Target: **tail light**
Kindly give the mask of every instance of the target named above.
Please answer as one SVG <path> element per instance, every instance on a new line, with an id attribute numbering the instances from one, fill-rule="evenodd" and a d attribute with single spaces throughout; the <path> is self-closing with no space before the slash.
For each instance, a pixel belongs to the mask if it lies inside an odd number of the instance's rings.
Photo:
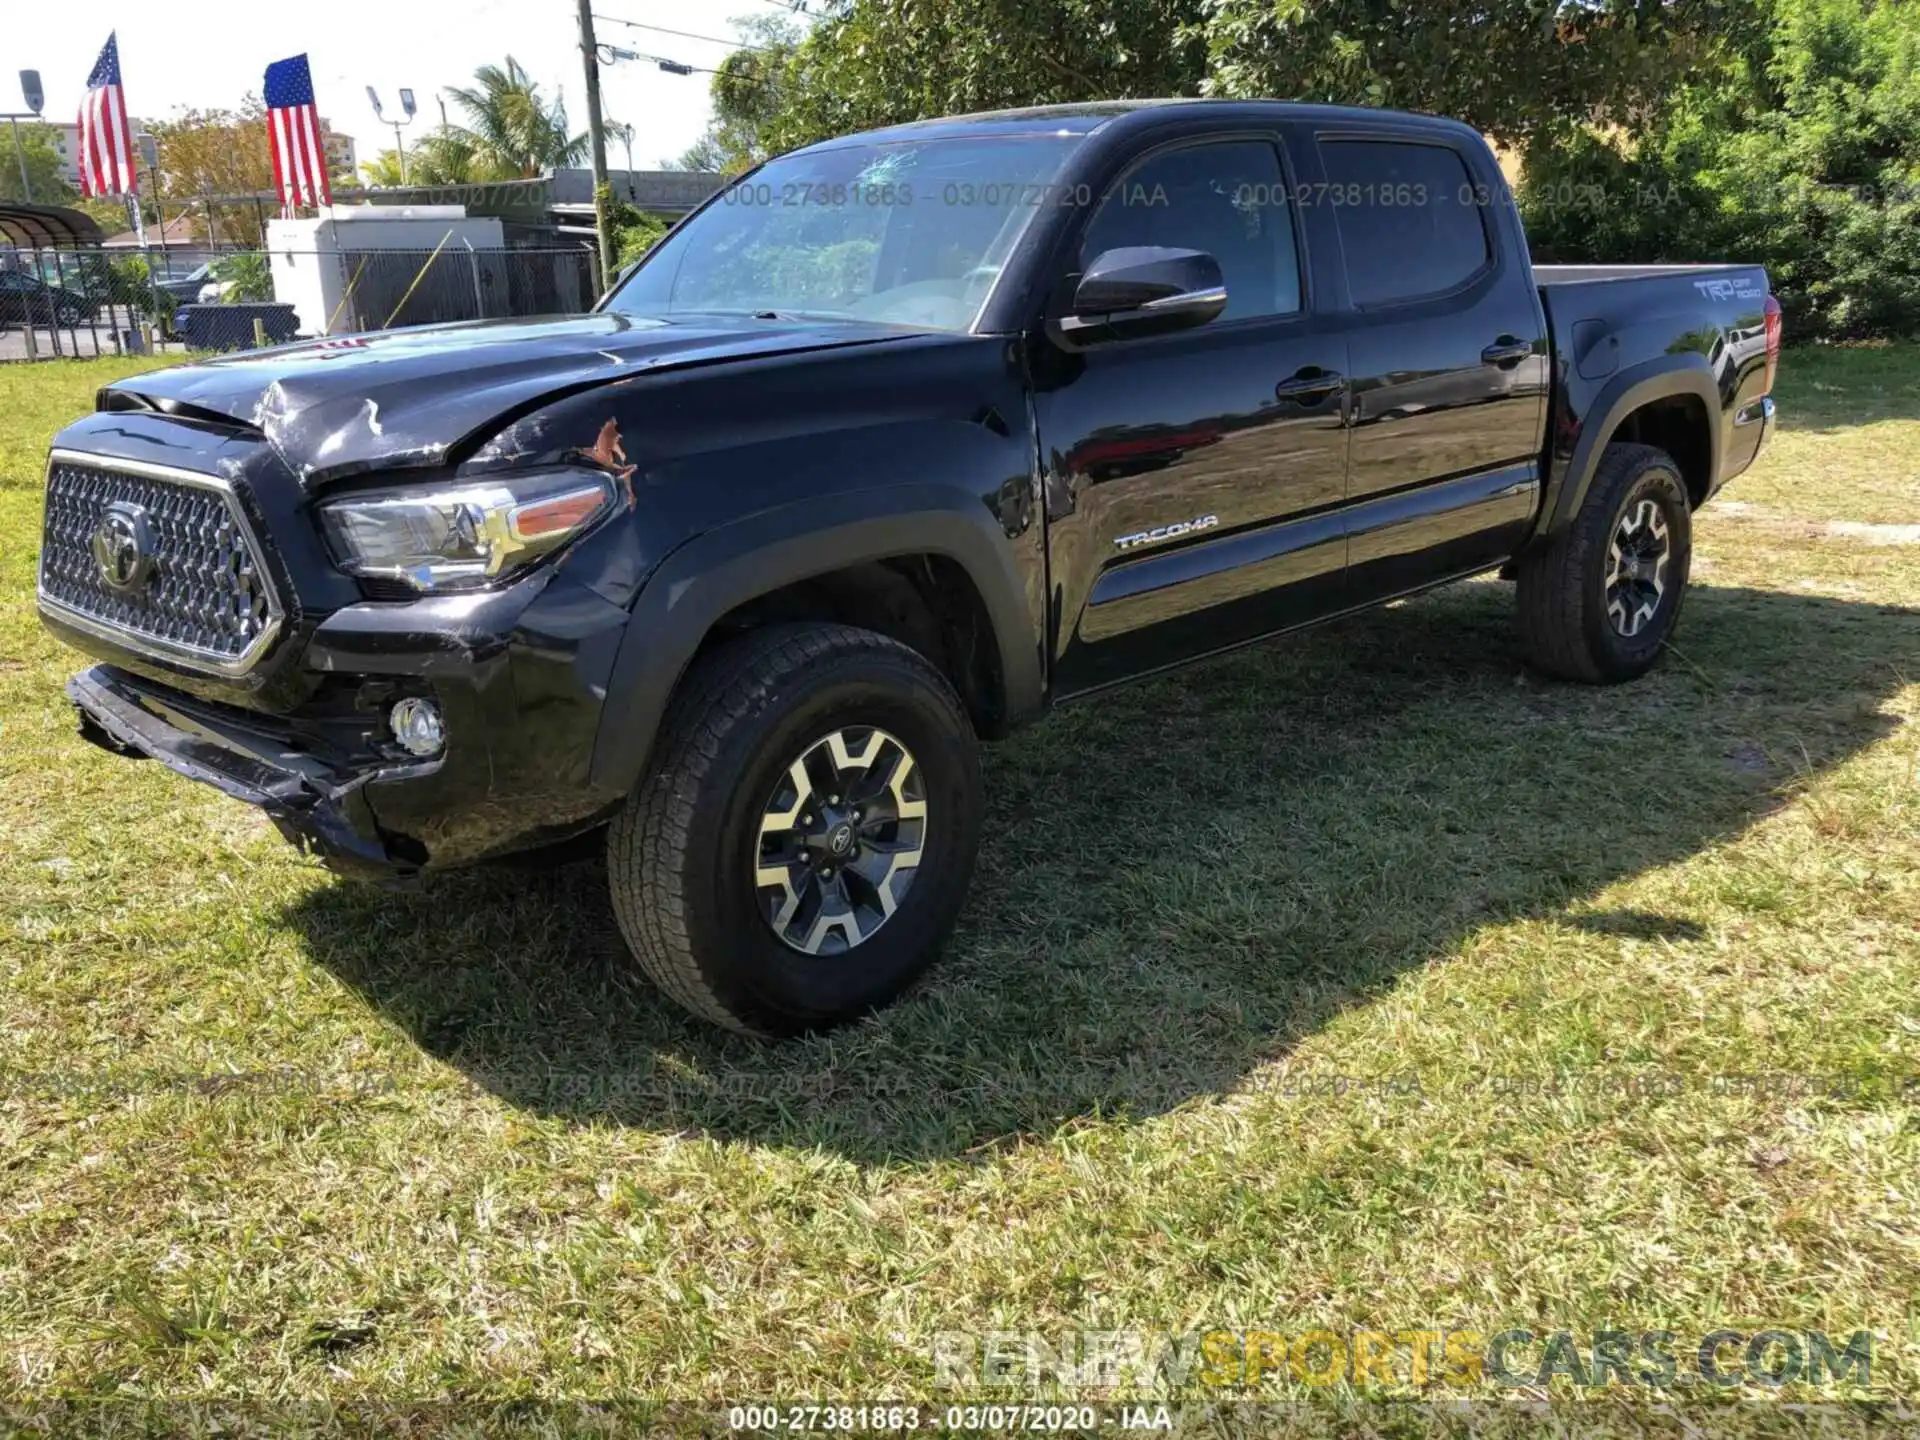
<path id="1" fill-rule="evenodd" d="M 1765 382 L 1764 393 L 1770 394 L 1777 374 L 1779 357 L 1782 343 L 1782 313 L 1780 304 L 1776 296 L 1768 295 L 1764 305 L 1764 319 L 1766 342 Z"/>

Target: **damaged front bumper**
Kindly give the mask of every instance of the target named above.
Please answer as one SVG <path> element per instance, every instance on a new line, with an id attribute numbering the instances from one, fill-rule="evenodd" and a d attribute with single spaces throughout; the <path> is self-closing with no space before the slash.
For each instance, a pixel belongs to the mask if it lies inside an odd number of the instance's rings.
<path id="1" fill-rule="evenodd" d="M 155 759 L 180 774 L 263 810 L 287 838 L 340 872 L 387 883 L 406 882 L 420 869 L 381 830 L 367 796 L 369 783 L 389 784 L 428 779 L 441 769 L 442 760 L 383 765 L 345 774 L 292 746 L 269 726 L 250 723 L 223 709 L 199 705 L 179 695 L 151 689 L 106 666 L 95 666 L 73 677 L 65 691 L 78 709 L 82 737 L 116 754 Z"/>

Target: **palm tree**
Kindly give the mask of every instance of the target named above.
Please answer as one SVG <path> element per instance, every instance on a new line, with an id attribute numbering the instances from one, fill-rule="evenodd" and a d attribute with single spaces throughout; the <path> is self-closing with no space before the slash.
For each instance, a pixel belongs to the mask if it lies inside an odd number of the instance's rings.
<path id="1" fill-rule="evenodd" d="M 472 134 L 458 127 L 449 126 L 422 133 L 408 152 L 404 180 L 397 151 L 388 148 L 360 167 L 371 185 L 379 187 L 460 185 L 515 178 L 518 172 L 501 168 L 479 155 Z"/>
<path id="2" fill-rule="evenodd" d="M 551 167 L 579 164 L 588 149 L 586 134 L 570 135 L 564 100 L 545 101 L 538 87 L 517 60 L 508 55 L 504 67 L 488 64 L 476 70 L 474 87 L 452 87 L 449 92 L 464 114 L 466 125 L 447 128 L 471 143 L 473 167 L 501 176 L 532 177 Z"/>

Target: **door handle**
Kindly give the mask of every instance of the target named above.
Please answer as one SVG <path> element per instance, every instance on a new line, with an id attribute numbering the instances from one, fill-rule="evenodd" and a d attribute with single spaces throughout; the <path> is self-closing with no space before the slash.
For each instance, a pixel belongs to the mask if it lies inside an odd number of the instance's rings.
<path id="1" fill-rule="evenodd" d="M 1533 342 L 1521 340 L 1511 335 L 1503 335 L 1482 350 L 1481 359 L 1484 364 L 1509 370 L 1534 353 Z"/>
<path id="2" fill-rule="evenodd" d="M 1315 367 L 1307 367 L 1288 379 L 1278 383 L 1274 389 L 1277 399 L 1308 405 L 1316 404 L 1342 388 L 1345 382 L 1340 374 Z"/>

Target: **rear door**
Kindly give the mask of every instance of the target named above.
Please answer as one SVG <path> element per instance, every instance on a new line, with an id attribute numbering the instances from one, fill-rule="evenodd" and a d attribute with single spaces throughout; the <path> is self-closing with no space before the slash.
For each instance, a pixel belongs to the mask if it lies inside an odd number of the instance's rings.
<path id="1" fill-rule="evenodd" d="M 1521 236 L 1500 175 L 1478 138 L 1436 128 L 1333 128 L 1303 124 L 1289 133 L 1296 150 L 1310 145 L 1319 180 L 1304 191 L 1336 235 L 1352 327 L 1349 339 L 1352 436 L 1348 485 L 1348 596 L 1358 605 L 1504 561 L 1523 535 L 1536 506 L 1548 370 L 1546 328 Z"/>
<path id="2" fill-rule="evenodd" d="M 1317 316 L 1277 131 L 1190 136 L 1159 144 L 1131 162 L 1106 186 L 1074 243 L 1065 289 L 1096 255 L 1128 245 L 1203 249 L 1220 261 L 1230 300 L 1219 320 L 1181 333 L 1108 342 L 1071 355 L 1050 348 L 1036 359 L 1035 404 L 1049 499 L 1049 548 L 1056 623 L 1054 670 L 1057 693 L 1065 695 L 1228 646 L 1338 608 L 1346 544 L 1338 509 L 1346 489 L 1346 340 L 1342 326 Z"/>

